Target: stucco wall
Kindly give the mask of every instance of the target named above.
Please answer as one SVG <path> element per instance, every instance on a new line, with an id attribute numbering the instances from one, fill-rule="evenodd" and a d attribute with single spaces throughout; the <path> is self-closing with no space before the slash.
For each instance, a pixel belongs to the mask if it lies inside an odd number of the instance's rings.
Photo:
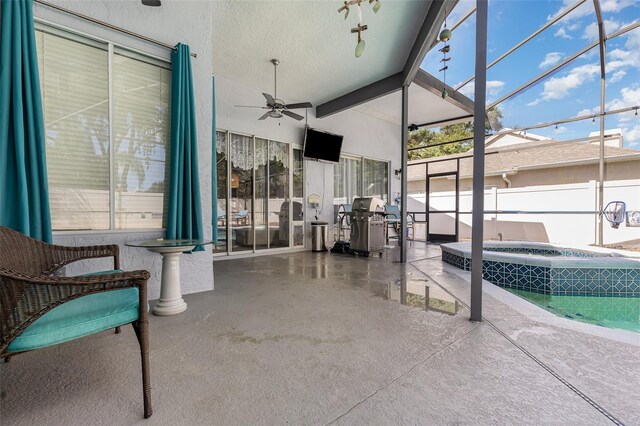
<path id="1" fill-rule="evenodd" d="M 301 147 L 303 143 L 305 122 L 284 117 L 278 120 L 272 119 L 258 120 L 263 111 L 257 109 L 237 108 L 233 105 L 263 105 L 265 101 L 262 92 L 270 92 L 270 87 L 260 88 L 253 87 L 224 76 L 216 76 L 216 128 L 292 143 Z M 390 174 L 391 191 L 390 196 L 400 191 L 400 181 L 393 177 L 393 170 L 400 168 L 401 155 L 400 142 L 400 126 L 351 110 L 320 119 L 314 117 L 315 110 L 310 109 L 308 117 L 309 126 L 334 133 L 344 135 L 342 150 L 343 154 L 350 154 L 391 161 Z M 333 164 L 305 160 L 305 195 L 316 194 L 322 198 L 318 219 L 333 223 Z M 308 248 L 310 241 L 310 222 L 315 219 L 316 211 L 305 203 L 305 215 L 307 222 L 306 239 Z M 306 99 L 292 99 L 285 93 L 277 93 L 289 103 L 304 101 Z M 299 112 L 304 116 L 304 109 Z"/>
<path id="2" fill-rule="evenodd" d="M 539 186 L 548 185 L 561 185 L 587 182 L 598 179 L 598 163 L 572 166 L 560 166 L 530 170 L 521 170 L 514 174 L 509 173 L 507 177 L 511 182 L 512 188 L 522 188 L 535 185 Z M 605 166 L 605 181 L 615 181 L 640 178 L 640 159 L 629 161 L 619 161 L 607 162 Z M 442 178 L 433 178 L 431 182 L 431 190 L 437 192 L 453 190 L 455 183 L 454 179 Z M 495 186 L 499 188 L 504 188 L 508 185 L 501 176 L 485 176 L 485 187 Z M 408 182 L 408 193 L 417 193 L 425 191 L 425 180 L 415 180 Z M 472 186 L 472 178 L 460 178 L 460 191 L 471 190 Z"/>
<path id="3" fill-rule="evenodd" d="M 211 74 L 213 60 L 212 49 L 212 18 L 213 2 L 202 0 L 164 1 L 161 8 L 144 7 L 139 0 L 99 0 L 85 1 L 49 0 L 55 4 L 163 42 L 174 45 L 180 42 L 188 44 L 198 57 L 192 59 L 196 112 L 201 195 L 205 236 L 211 237 L 211 134 L 212 93 Z M 160 257 L 143 249 L 126 248 L 122 245 L 127 241 L 161 237 L 163 233 L 159 231 L 147 233 L 117 232 L 91 233 L 54 233 L 54 241 L 59 244 L 78 245 L 116 243 L 121 246 L 122 264 L 125 269 L 148 269 L 152 275 L 150 282 L 150 299 L 157 298 L 159 294 L 161 264 Z M 107 29 L 75 17 L 55 11 L 48 7 L 34 4 L 34 17 L 104 39 L 159 57 L 169 59 L 170 51 L 119 32 Z M 182 287 L 184 294 L 213 289 L 213 269 L 210 245 L 206 251 L 182 257 Z M 69 268 L 70 273 L 80 273 L 96 268 L 84 264 L 79 267 Z"/>

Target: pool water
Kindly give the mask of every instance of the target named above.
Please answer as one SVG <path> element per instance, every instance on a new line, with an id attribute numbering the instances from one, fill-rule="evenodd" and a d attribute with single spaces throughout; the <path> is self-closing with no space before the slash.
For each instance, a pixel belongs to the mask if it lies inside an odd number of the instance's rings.
<path id="1" fill-rule="evenodd" d="M 563 317 L 583 322 L 611 328 L 617 328 L 640 333 L 640 297 L 613 297 L 579 296 L 549 295 L 514 289 L 506 289 L 510 292 L 546 310 Z"/>

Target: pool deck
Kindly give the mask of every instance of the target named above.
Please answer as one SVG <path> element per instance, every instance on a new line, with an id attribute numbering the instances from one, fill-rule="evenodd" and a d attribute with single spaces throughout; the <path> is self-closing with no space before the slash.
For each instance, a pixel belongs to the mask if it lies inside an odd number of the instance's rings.
<path id="1" fill-rule="evenodd" d="M 256 425 L 306 424 L 383 425 L 422 424 L 581 425 L 640 424 L 638 389 L 640 385 L 640 334 L 625 333 L 558 318 L 490 284 L 484 283 L 484 322 L 470 323 L 467 308 L 452 316 L 390 301 L 388 289 L 397 290 L 397 280 L 435 282 L 467 305 L 469 301 L 468 273 L 443 264 L 439 247 L 414 242 L 411 247 L 409 265 L 395 263 L 396 251 L 387 251 L 383 257 L 364 258 L 307 252 L 228 260 L 214 262 L 216 290 L 185 296 L 189 309 L 179 316 L 150 318 L 151 367 L 154 415 L 143 421 L 138 349 L 132 327 L 125 327 L 120 335 L 109 331 L 61 345 L 16 356 L 10 363 L 0 365 L 0 409 L 3 425 L 185 424 Z"/>
<path id="2" fill-rule="evenodd" d="M 502 334 L 514 345 L 550 370 L 546 374 L 555 374 L 609 412 L 616 413 L 618 419 L 627 424 L 640 424 L 640 404 L 637 397 L 640 384 L 640 334 L 623 330 L 611 329 L 559 317 L 485 280 L 483 284 L 483 318 L 485 322 Z M 427 277 L 445 288 L 465 304 L 470 303 L 470 277 L 471 273 L 441 262 L 437 256 L 410 263 Z"/>

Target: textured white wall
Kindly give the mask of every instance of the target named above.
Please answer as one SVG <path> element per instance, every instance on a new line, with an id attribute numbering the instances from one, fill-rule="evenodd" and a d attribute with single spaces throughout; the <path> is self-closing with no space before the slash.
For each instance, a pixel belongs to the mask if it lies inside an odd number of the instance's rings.
<path id="1" fill-rule="evenodd" d="M 486 240 L 499 238 L 499 232 L 505 240 L 516 240 L 584 245 L 594 244 L 597 239 L 597 216 L 589 214 L 505 214 L 499 215 L 485 214 L 484 236 Z M 594 211 L 598 209 L 596 180 L 584 183 L 563 185 L 540 185 L 517 188 L 495 188 L 485 191 L 485 210 L 562 211 Z M 604 193 L 605 203 L 618 200 L 625 202 L 628 210 L 640 210 L 640 180 L 636 179 L 605 181 Z M 603 239 L 605 244 L 623 243 L 640 239 L 640 227 L 627 227 L 625 222 L 615 229 L 605 222 Z M 430 233 L 453 234 L 455 214 L 431 214 Z M 431 194 L 431 208 L 437 210 L 450 210 L 455 208 L 455 191 L 439 191 Z M 461 214 L 460 219 L 460 239 L 471 239 L 471 214 Z M 472 191 L 461 191 L 459 195 L 460 211 L 467 212 L 472 210 Z M 425 211 L 425 193 L 410 195 L 410 209 L 417 211 Z M 424 225 L 416 234 L 416 238 L 424 238 Z"/>
<path id="2" fill-rule="evenodd" d="M 205 237 L 211 237 L 211 175 L 212 95 L 211 72 L 213 63 L 212 46 L 212 14 L 214 2 L 203 0 L 179 0 L 165 1 L 160 8 L 144 7 L 139 0 L 93 0 L 89 1 L 51 0 L 55 4 L 163 42 L 174 45 L 180 42 L 187 44 L 199 56 L 192 59 L 193 79 L 197 120 L 198 151 L 200 166 L 200 182 Z M 125 269 L 148 269 L 152 275 L 150 282 L 150 298 L 158 298 L 161 264 L 160 257 L 145 250 L 128 248 L 122 245 L 127 241 L 162 237 L 161 232 L 149 233 L 107 232 L 101 233 L 54 233 L 54 241 L 59 244 L 79 245 L 115 243 L 121 245 L 122 265 Z M 127 35 L 104 28 L 78 18 L 35 4 L 34 17 L 81 32 L 106 39 L 137 50 L 163 58 L 169 59 L 170 51 Z M 210 245 L 206 251 L 182 257 L 182 286 L 184 294 L 213 289 L 213 269 Z M 71 273 L 80 273 L 96 268 L 84 266 L 70 270 Z"/>
<path id="3" fill-rule="evenodd" d="M 269 119 L 262 121 L 257 120 L 264 111 L 257 109 L 237 108 L 233 105 L 263 105 L 265 101 L 262 92 L 271 93 L 273 89 L 269 87 L 259 88 L 251 87 L 235 80 L 221 76 L 216 76 L 216 128 L 288 142 L 302 146 L 303 142 L 305 122 L 284 117 L 279 120 Z M 390 198 L 396 192 L 400 192 L 400 181 L 394 177 L 393 170 L 401 167 L 400 126 L 370 116 L 356 111 L 350 110 L 320 119 L 314 117 L 315 110 L 310 109 L 308 119 L 309 126 L 334 133 L 344 135 L 342 153 L 347 154 L 360 155 L 391 162 L 390 178 L 391 186 Z M 333 164 L 305 160 L 305 190 L 307 196 L 313 193 L 319 195 L 322 200 L 318 219 L 333 223 Z M 315 210 L 305 205 L 305 215 L 307 222 L 306 240 L 308 248 L 310 241 L 310 222 L 315 219 Z M 289 103 L 304 101 L 307 99 L 293 99 L 279 92 L 278 97 Z M 281 58 L 283 66 L 286 58 Z M 290 62 L 287 66 L 296 67 Z M 265 58 L 266 64 L 270 58 Z M 399 103 L 396 108 L 402 108 Z M 304 116 L 304 110 L 299 111 Z"/>

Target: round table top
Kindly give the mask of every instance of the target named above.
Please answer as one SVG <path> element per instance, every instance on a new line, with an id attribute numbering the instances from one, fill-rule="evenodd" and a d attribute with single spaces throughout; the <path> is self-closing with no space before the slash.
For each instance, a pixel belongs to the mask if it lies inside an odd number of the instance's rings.
<path id="1" fill-rule="evenodd" d="M 213 242 L 209 240 L 180 239 L 169 240 L 168 239 L 157 239 L 153 240 L 150 240 L 127 242 L 126 241 L 125 246 L 133 247 L 152 248 L 157 248 L 186 247 L 204 245 L 212 244 Z"/>

